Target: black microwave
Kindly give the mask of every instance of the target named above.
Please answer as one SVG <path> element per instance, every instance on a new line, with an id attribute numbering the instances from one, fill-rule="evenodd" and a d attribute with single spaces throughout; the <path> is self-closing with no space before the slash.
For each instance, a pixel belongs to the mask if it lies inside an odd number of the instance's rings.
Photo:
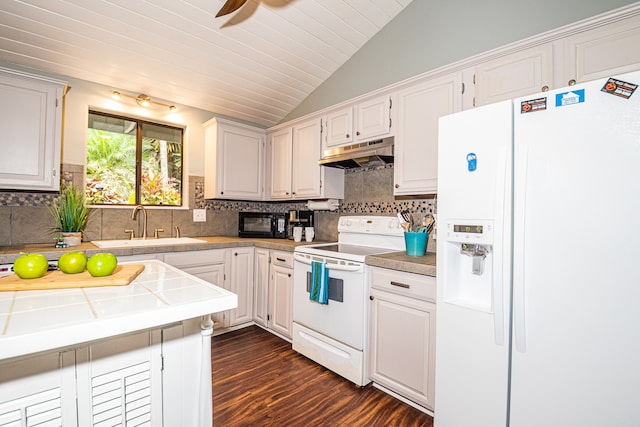
<path id="1" fill-rule="evenodd" d="M 280 238 L 284 239 L 288 237 L 287 231 L 288 229 L 288 215 L 284 213 L 247 212 L 239 212 L 239 226 L 238 237 L 261 238 Z"/>

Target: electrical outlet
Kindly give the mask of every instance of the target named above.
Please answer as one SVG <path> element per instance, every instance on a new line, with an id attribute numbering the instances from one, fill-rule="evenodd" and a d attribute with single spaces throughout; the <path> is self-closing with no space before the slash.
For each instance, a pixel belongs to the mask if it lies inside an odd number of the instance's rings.
<path id="1" fill-rule="evenodd" d="M 206 209 L 193 209 L 193 222 L 206 222 Z"/>

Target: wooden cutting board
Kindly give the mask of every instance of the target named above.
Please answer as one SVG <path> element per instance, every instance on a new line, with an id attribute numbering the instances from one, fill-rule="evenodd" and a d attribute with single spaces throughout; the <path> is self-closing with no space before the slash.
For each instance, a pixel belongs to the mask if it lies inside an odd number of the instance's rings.
<path id="1" fill-rule="evenodd" d="M 121 286 L 130 284 L 144 269 L 144 264 L 128 264 L 117 266 L 113 274 L 105 277 L 92 277 L 88 271 L 76 274 L 67 274 L 60 271 L 48 271 L 43 277 L 35 279 L 21 279 L 15 274 L 0 278 L 0 291 L 29 290 L 41 290 L 71 288 L 78 288 L 108 286 Z"/>

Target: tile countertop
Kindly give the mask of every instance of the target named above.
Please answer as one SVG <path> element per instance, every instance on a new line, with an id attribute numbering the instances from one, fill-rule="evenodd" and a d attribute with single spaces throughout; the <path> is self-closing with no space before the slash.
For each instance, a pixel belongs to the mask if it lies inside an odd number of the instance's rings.
<path id="1" fill-rule="evenodd" d="M 166 246 L 123 248 L 100 249 L 89 242 L 83 242 L 79 247 L 65 248 L 53 248 L 51 244 L 36 244 L 20 246 L 8 246 L 0 247 L 0 264 L 11 264 L 21 252 L 41 253 L 51 260 L 57 260 L 62 253 L 72 251 L 85 251 L 88 256 L 100 252 L 111 252 L 118 256 L 123 256 L 154 253 L 176 252 L 251 246 L 274 250 L 293 252 L 296 246 L 311 244 L 328 243 L 330 242 L 316 241 L 312 243 L 301 242 L 297 243 L 288 239 L 251 239 L 235 237 L 213 236 L 211 237 L 195 237 L 206 242 L 199 244 L 189 244 Z M 436 258 L 435 253 L 428 253 L 422 257 L 409 256 L 404 251 L 378 255 L 367 256 L 365 262 L 369 265 L 425 275 L 436 276 Z"/>
<path id="2" fill-rule="evenodd" d="M 21 252 L 34 253 L 40 253 L 44 255 L 50 260 L 57 260 L 63 252 L 84 251 L 89 256 L 101 252 L 110 252 L 118 256 L 125 256 L 142 254 L 176 252 L 253 246 L 268 249 L 293 252 L 296 246 L 330 242 L 316 241 L 312 243 L 297 242 L 287 239 L 252 239 L 235 237 L 214 236 L 210 237 L 194 237 L 204 241 L 203 243 L 172 245 L 118 248 L 101 249 L 89 242 L 83 242 L 80 246 L 63 248 L 54 248 L 52 244 L 35 244 L 8 246 L 0 246 L 0 264 L 12 264 Z"/>
<path id="3" fill-rule="evenodd" d="M 61 348 L 118 335 L 161 326 L 237 307 L 237 296 L 231 292 L 189 275 L 160 261 L 144 261 L 145 270 L 128 286 L 114 286 L 34 291 L 10 291 L 0 292 L 0 360 L 8 359 L 38 352 Z"/>

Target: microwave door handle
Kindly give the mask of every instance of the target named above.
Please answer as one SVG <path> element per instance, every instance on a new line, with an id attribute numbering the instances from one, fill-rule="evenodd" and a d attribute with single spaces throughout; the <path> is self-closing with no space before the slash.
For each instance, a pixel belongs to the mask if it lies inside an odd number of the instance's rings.
<path id="1" fill-rule="evenodd" d="M 361 268 L 361 266 L 345 265 L 335 264 L 331 263 L 327 263 L 326 268 L 330 270 L 341 271 L 359 271 Z M 294 253 L 294 258 L 295 260 L 307 265 L 311 265 L 312 260 Z"/>

